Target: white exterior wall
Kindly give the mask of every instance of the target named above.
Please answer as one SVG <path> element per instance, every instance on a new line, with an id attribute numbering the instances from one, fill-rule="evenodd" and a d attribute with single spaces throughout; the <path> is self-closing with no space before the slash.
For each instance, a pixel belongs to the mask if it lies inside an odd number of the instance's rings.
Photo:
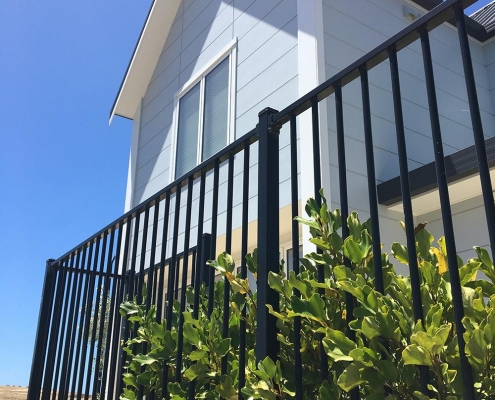
<path id="1" fill-rule="evenodd" d="M 133 206 L 138 204 L 170 183 L 170 175 L 173 130 L 174 96 L 180 88 L 200 70 L 210 63 L 226 45 L 238 37 L 236 119 L 236 138 L 254 128 L 260 111 L 266 106 L 277 107 L 285 106 L 288 99 L 297 98 L 297 25 L 295 0 L 214 0 L 210 2 L 199 0 L 183 0 L 142 103 L 134 201 Z"/>
<path id="2" fill-rule="evenodd" d="M 259 112 L 267 106 L 281 109 L 299 97 L 298 78 L 296 0 L 215 0 L 208 2 L 201 0 L 183 0 L 181 4 L 139 111 L 140 118 L 134 121 L 139 131 L 136 155 L 132 206 L 136 206 L 169 184 L 173 178 L 170 174 L 173 137 L 174 97 L 181 87 L 213 60 L 234 38 L 238 38 L 237 51 L 235 137 L 240 137 L 255 127 Z M 290 184 L 289 180 L 290 162 L 289 135 L 286 127 L 280 141 L 281 175 L 281 207 L 290 203 Z M 235 157 L 233 228 L 241 226 L 242 198 L 242 155 Z M 255 220 L 257 213 L 257 146 L 251 146 L 249 220 Z M 220 169 L 218 216 L 218 235 L 224 234 L 226 222 L 227 169 L 225 164 Z M 211 216 L 213 177 L 211 173 L 207 177 L 206 188 L 204 233 L 211 230 Z M 196 245 L 199 186 L 197 181 L 193 192 L 191 246 Z M 181 211 L 178 250 L 182 250 L 184 237 L 185 202 L 183 198 Z M 170 207 L 169 238 L 173 237 L 173 224 L 175 201 L 173 196 Z M 161 211 L 157 242 L 161 244 L 161 232 L 163 220 L 163 206 Z M 161 246 L 157 246 L 156 260 L 159 259 Z M 148 242 L 147 247 L 148 254 L 152 245 Z M 255 240 L 255 235 L 251 235 L 250 240 Z M 171 250 L 171 239 L 167 245 Z M 182 197 L 187 195 L 183 190 Z"/>
<path id="3" fill-rule="evenodd" d="M 326 73 L 329 78 L 407 26 L 410 22 L 404 15 L 404 6 L 411 8 L 413 4 L 402 0 L 323 0 Z M 450 154 L 474 144 L 457 33 L 453 27 L 443 24 L 430 33 L 430 37 L 439 110 L 445 153 Z M 403 111 L 410 171 L 434 160 L 422 56 L 420 42 L 417 41 L 398 53 Z M 377 184 L 399 175 L 398 159 L 389 65 L 388 60 L 369 72 L 372 121 Z M 360 81 L 356 81 L 343 88 L 344 118 L 350 211 L 358 211 L 363 218 L 367 218 L 369 210 Z M 490 80 L 488 76 L 483 45 L 471 39 L 471 48 L 482 119 L 486 137 L 494 135 L 495 121 Z M 330 143 L 331 195 L 333 206 L 338 207 L 339 199 L 335 117 L 335 102 L 330 98 L 328 105 Z M 382 241 L 388 251 L 392 241 L 405 242 L 404 234 L 397 221 L 403 220 L 403 215 L 380 206 Z"/>

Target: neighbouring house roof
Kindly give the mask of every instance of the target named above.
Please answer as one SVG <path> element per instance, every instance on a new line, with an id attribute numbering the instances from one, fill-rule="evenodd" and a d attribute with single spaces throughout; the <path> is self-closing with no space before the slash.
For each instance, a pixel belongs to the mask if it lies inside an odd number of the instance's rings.
<path id="1" fill-rule="evenodd" d="M 488 4 L 476 12 L 469 16 L 483 26 L 488 33 L 493 31 L 495 28 L 495 1 L 493 1 Z"/>
<path id="2" fill-rule="evenodd" d="M 181 0 L 153 0 L 152 4 L 119 89 L 110 112 L 110 123 L 115 115 L 130 119 L 133 119 L 141 98 L 144 96 L 174 20 Z M 466 23 L 469 35 L 482 42 L 495 35 L 495 30 L 488 32 L 482 24 L 466 16 Z M 443 0 L 410 0 L 428 11 L 441 4 Z M 455 21 L 448 21 L 448 23 L 455 25 Z"/>
<path id="3" fill-rule="evenodd" d="M 475 145 L 446 156 L 444 160 L 451 202 L 455 203 L 481 194 L 481 188 L 479 182 L 479 171 Z M 413 199 L 413 208 L 416 204 L 415 210 L 420 214 L 439 208 L 439 200 L 436 191 L 438 187 L 435 162 L 431 162 L 409 172 L 410 188 Z M 400 177 L 398 176 L 377 185 L 378 203 L 392 208 L 401 209 L 402 198 Z M 491 171 L 491 175 L 495 174 L 495 136 L 485 140 L 488 164 Z M 414 203 L 422 197 L 424 201 Z M 426 202 L 424 196 L 429 196 Z"/>

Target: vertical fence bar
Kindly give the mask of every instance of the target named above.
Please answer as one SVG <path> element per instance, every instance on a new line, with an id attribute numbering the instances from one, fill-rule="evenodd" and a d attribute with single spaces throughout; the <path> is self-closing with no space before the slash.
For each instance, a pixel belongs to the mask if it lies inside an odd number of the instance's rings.
<path id="1" fill-rule="evenodd" d="M 454 309 L 454 314 L 460 357 L 461 369 L 464 385 L 464 398 L 470 400 L 475 398 L 474 391 L 474 382 L 472 376 L 471 368 L 465 352 L 465 343 L 463 335 L 465 331 L 462 321 L 464 317 L 463 302 L 462 292 L 457 261 L 457 252 L 455 242 L 454 229 L 445 167 L 443 145 L 439 117 L 431 52 L 428 32 L 426 28 L 421 29 L 421 40 L 426 83 L 435 159 L 436 172 L 440 199 L 443 225 L 447 251 L 447 255 Z"/>
<path id="2" fill-rule="evenodd" d="M 121 271 L 122 279 L 119 297 L 122 301 L 127 298 L 130 288 L 130 282 L 128 279 L 128 269 L 130 241 L 130 235 L 132 227 L 131 220 L 132 222 L 131 216 L 122 222 L 122 230 L 125 225 L 126 232 L 125 237 L 124 251 L 122 255 L 122 273 Z M 122 378 L 124 371 L 125 359 L 126 355 L 121 349 L 118 366 L 112 364 L 112 368 L 120 371 L 119 377 L 116 386 L 116 396 L 119 396 L 122 392 L 122 385 L 123 383 Z M 122 337 L 122 343 L 127 343 L 128 327 L 128 321 L 120 318 L 120 313 L 117 313 L 117 318 L 122 322 L 121 331 L 118 335 Z M 111 379 L 115 378 L 115 374 L 111 374 Z M 112 384 L 111 387 L 113 389 Z"/>
<path id="3" fill-rule="evenodd" d="M 205 256 L 203 253 L 203 241 L 204 243 L 203 234 L 204 204 L 205 198 L 205 187 L 206 175 L 203 170 L 201 173 L 200 181 L 198 213 L 198 230 L 196 250 L 197 253 L 195 273 L 193 274 L 194 284 L 193 318 L 197 320 L 199 313 L 199 308 L 200 294 L 202 279 L 202 274 L 205 267 Z M 188 390 L 188 400 L 195 400 L 195 382 L 194 380 L 190 382 Z M 209 242 L 208 244 L 208 250 L 209 248 Z"/>
<path id="4" fill-rule="evenodd" d="M 121 346 L 120 339 L 122 318 L 119 311 L 120 303 L 124 301 L 122 294 L 125 284 L 124 276 L 122 275 L 118 277 L 116 289 L 118 292 L 114 312 L 114 324 L 112 334 L 112 352 L 114 355 L 114 360 L 109 364 L 108 387 L 107 399 L 112 399 L 120 394 L 118 393 L 114 394 L 115 390 L 118 390 L 118 383 L 122 377 L 120 376 L 116 377 L 116 371 L 120 369 L 122 355 L 123 351 L 120 347 Z"/>
<path id="5" fill-rule="evenodd" d="M 54 290 L 56 274 L 56 270 L 53 265 L 54 260 L 50 259 L 46 263 L 46 267 L 40 308 L 38 322 L 33 358 L 28 389 L 27 399 L 32 400 L 39 399 L 41 388 L 41 384 L 45 362 L 49 329 L 50 329 L 51 313 L 54 296 Z"/>
<path id="6" fill-rule="evenodd" d="M 178 294 L 179 296 L 179 275 L 181 260 L 181 256 L 179 256 L 178 255 L 177 260 L 175 267 L 176 268 L 175 281 L 173 288 L 174 295 L 174 299 L 178 301 L 179 299 Z"/>
<path id="7" fill-rule="evenodd" d="M 128 291 L 127 295 L 130 301 L 134 300 L 135 294 L 135 282 L 137 254 L 141 213 L 142 212 L 137 211 L 134 220 L 133 232 L 132 247 L 130 265 L 128 279 Z M 132 333 L 130 331 L 130 324 L 128 320 L 126 320 L 124 331 L 124 343 L 126 343 Z M 123 362 L 122 367 L 122 376 L 124 372 L 125 365 Z M 132 216 L 130 220 L 132 222 Z"/>
<path id="8" fill-rule="evenodd" d="M 73 281 L 71 289 L 69 307 L 69 311 L 67 316 L 64 349 L 62 359 L 62 366 L 59 384 L 59 397 L 61 396 L 65 397 L 67 395 L 66 388 L 66 380 L 69 374 L 69 367 L 70 349 L 71 351 L 73 336 L 72 338 L 73 327 L 75 323 L 74 318 L 74 309 L 75 307 L 77 290 L 79 286 L 80 276 L 78 269 L 78 264 L 79 266 L 81 255 L 79 248 L 73 258 L 74 262 L 71 264 L 71 268 L 73 276 Z"/>
<path id="9" fill-rule="evenodd" d="M 291 180 L 291 200 L 292 222 L 292 252 L 293 258 L 292 263 L 295 274 L 299 275 L 299 223 L 295 219 L 299 214 L 298 205 L 299 201 L 298 180 L 298 167 L 297 162 L 298 158 L 297 143 L 297 123 L 295 114 L 290 114 L 290 126 Z M 294 345 L 295 379 L 295 391 L 297 400 L 303 400 L 303 394 L 302 366 L 301 343 L 301 317 L 294 317 Z M 299 297 L 300 295 L 299 291 L 295 290 L 295 295 Z"/>
<path id="10" fill-rule="evenodd" d="M 341 207 L 342 229 L 342 240 L 344 241 L 349 235 L 349 228 L 347 224 L 347 219 L 349 215 L 348 199 L 347 173 L 345 147 L 343 106 L 342 89 L 340 82 L 335 85 L 336 120 L 339 176 L 340 202 Z M 354 319 L 354 297 L 349 293 L 345 292 L 346 312 L 346 320 L 348 325 L 346 335 L 351 341 L 356 341 L 356 332 L 349 327 L 350 322 Z M 359 399 L 359 386 L 351 390 L 351 399 Z M 344 256 L 344 265 L 351 270 L 351 264 L 349 259 Z"/>
<path id="11" fill-rule="evenodd" d="M 191 281 L 190 285 L 194 290 L 195 276 L 196 267 L 197 257 L 197 245 L 196 248 L 192 251 L 191 258 L 191 276 L 190 281 Z"/>
<path id="12" fill-rule="evenodd" d="M 103 232 L 103 241 L 101 249 L 100 261 L 95 260 L 95 269 L 97 269 L 99 278 L 98 285 L 96 289 L 96 300 L 92 322 L 93 325 L 91 330 L 90 345 L 90 350 L 88 362 L 88 366 L 92 369 L 94 357 L 97 357 L 97 353 L 95 356 L 95 349 L 97 337 L 96 337 L 99 318 L 99 312 L 102 295 L 103 284 L 105 286 L 104 275 L 104 268 L 105 258 L 107 251 L 107 242 L 108 232 Z M 94 376 L 91 372 L 86 380 L 85 395 L 85 400 L 88 400 L 90 389 L 92 389 L 93 396 L 96 396 L 95 390 L 96 380 L 94 377 L 98 375 L 97 370 L 98 366 L 96 363 L 94 369 Z M 93 387 L 90 386 L 92 381 L 91 376 L 93 379 Z M 90 306 L 92 311 L 92 303 Z"/>
<path id="13" fill-rule="evenodd" d="M 322 187 L 321 176 L 320 136 L 319 127 L 319 103 L 317 98 L 313 97 L 311 100 L 312 128 L 313 160 L 313 165 L 315 200 L 320 207 L 322 201 L 320 191 Z M 320 380 L 326 380 L 328 376 L 328 362 L 326 353 L 322 343 L 323 335 L 320 334 L 319 348 L 320 360 Z M 324 281 L 324 265 L 318 265 L 317 270 L 318 282 L 323 283 Z M 324 293 L 324 289 L 318 289 L 318 291 L 322 296 Z M 321 249 L 317 249 L 317 253 L 321 253 Z M 297 249 L 293 249 L 293 251 L 298 251 Z"/>
<path id="14" fill-rule="evenodd" d="M 54 370 L 56 357 L 56 352 L 58 343 L 61 315 L 64 299 L 63 294 L 66 283 L 66 270 L 64 267 L 64 262 L 62 261 L 57 264 L 58 275 L 55 305 L 53 313 L 53 318 L 54 324 L 50 331 L 50 340 L 48 352 L 47 366 L 45 370 L 43 386 L 42 400 L 46 400 L 50 398 L 51 391 L 53 387 Z"/>
<path id="15" fill-rule="evenodd" d="M 241 255 L 241 279 L 247 279 L 247 270 L 246 257 L 248 249 L 248 226 L 249 194 L 250 152 L 250 145 L 247 140 L 244 144 L 243 157 L 244 157 L 243 168 L 243 189 L 242 212 Z M 245 374 L 246 358 L 246 324 L 245 320 L 246 314 L 246 307 L 245 305 L 241 311 L 242 317 L 240 321 L 239 361 L 238 395 L 238 400 L 244 400 L 241 391 L 245 386 L 245 382 L 246 378 Z"/>
<path id="16" fill-rule="evenodd" d="M 211 240 L 209 254 L 214 259 L 216 255 L 217 228 L 218 208 L 219 166 L 219 162 L 217 159 L 215 163 L 213 175 L 213 187 L 212 210 L 211 233 Z M 208 316 L 210 316 L 213 311 L 214 299 L 215 271 L 213 268 L 207 268 L 205 273 L 208 277 Z"/>
<path id="17" fill-rule="evenodd" d="M 137 211 L 134 221 L 133 238 L 130 268 L 129 275 L 129 291 L 128 295 L 130 300 L 134 299 L 135 294 L 134 292 L 136 268 L 137 253 L 139 234 L 139 230 L 141 213 Z"/>
<path id="18" fill-rule="evenodd" d="M 372 131 L 369 85 L 367 66 L 365 65 L 360 68 L 362 102 L 363 108 L 363 118 L 367 174 L 368 192 L 370 211 L 373 260 L 375 287 L 378 292 L 384 294 L 384 282 L 382 264 L 380 231 L 378 207 L 376 181 L 373 138 Z M 391 394 L 391 389 L 385 385 L 384 390 L 385 394 Z M 388 344 L 382 341 L 384 346 L 388 351 Z M 386 359 L 386 353 L 382 351 L 382 357 Z"/>
<path id="19" fill-rule="evenodd" d="M 119 225 L 118 229 L 116 253 L 112 262 L 112 268 L 111 272 L 112 276 L 110 294 L 111 292 L 110 312 L 108 320 L 106 342 L 106 346 L 104 358 L 103 375 L 102 380 L 103 384 L 101 398 L 105 399 L 109 365 L 110 365 L 110 358 L 116 357 L 112 364 L 117 364 L 117 357 L 118 348 L 115 341 L 118 343 L 118 338 L 115 339 L 114 330 L 117 330 L 116 323 L 114 316 L 116 308 L 120 306 L 120 299 L 117 292 L 119 282 L 118 273 L 118 269 L 122 238 L 122 225 Z"/>
<path id="20" fill-rule="evenodd" d="M 162 244 L 160 262 L 160 268 L 157 301 L 157 322 L 160 322 L 163 318 L 163 312 L 164 290 L 164 281 L 166 258 L 167 243 L 168 233 L 170 205 L 170 192 L 166 192 L 165 207 L 163 223 L 162 236 Z"/>
<path id="21" fill-rule="evenodd" d="M 80 335 L 77 335 L 78 321 L 81 311 L 81 292 L 84 278 L 85 278 L 83 269 L 86 257 L 86 243 L 83 247 L 81 257 L 81 248 L 78 252 L 78 267 L 75 271 L 77 278 L 77 288 L 75 292 L 75 297 L 74 308 L 72 312 L 72 325 L 70 339 L 69 354 L 66 361 L 66 375 L 63 386 L 63 393 L 69 393 L 70 385 L 74 379 L 75 369 L 73 360 L 75 348 L 77 344 L 76 339 Z M 73 392 L 70 397 L 73 398 Z"/>
<path id="22" fill-rule="evenodd" d="M 141 241 L 140 258 L 138 278 L 137 289 L 137 303 L 142 305 L 144 294 L 143 292 L 144 282 L 146 255 L 146 248 L 148 235 L 149 215 L 149 205 L 146 205 L 144 213 L 143 230 L 142 229 Z M 138 392 L 138 398 L 143 398 L 144 389 L 143 385 L 139 385 Z M 139 346 L 144 353 L 143 345 L 133 344 L 133 353 L 137 355 L 137 349 Z M 133 334 L 136 338 L 138 329 L 138 324 L 134 324 L 134 332 Z M 142 366 L 141 369 L 141 373 L 143 373 L 146 367 Z"/>
<path id="23" fill-rule="evenodd" d="M 232 248 L 232 223 L 233 203 L 234 169 L 234 156 L 230 154 L 228 161 L 227 199 L 226 220 L 226 236 L 225 251 L 229 254 L 231 254 Z M 230 314 L 229 310 L 230 306 L 230 284 L 228 279 L 224 276 L 224 285 L 222 327 L 222 335 L 223 339 L 227 339 L 229 335 L 228 331 Z M 221 366 L 221 374 L 227 374 L 228 353 L 222 357 Z"/>
<path id="24" fill-rule="evenodd" d="M 181 191 L 180 185 L 178 185 L 176 190 L 175 205 L 174 224 L 171 261 L 169 262 L 167 298 L 166 325 L 167 330 L 170 330 L 172 326 L 172 317 L 174 296 L 174 292 L 175 270 L 177 266 L 177 251 L 180 213 Z M 168 396 L 168 377 L 169 369 L 167 364 L 164 364 L 162 378 L 162 397 L 167 398 Z"/>
<path id="25" fill-rule="evenodd" d="M 154 297 L 155 267 L 156 246 L 157 238 L 158 227 L 159 213 L 159 204 L 158 199 L 154 205 L 154 209 L 152 227 L 152 236 L 150 254 L 149 264 L 148 269 L 148 276 L 147 283 L 148 291 L 146 301 L 146 311 L 149 311 L 151 304 L 155 301 Z"/>
<path id="26" fill-rule="evenodd" d="M 409 175 L 404 127 L 398 63 L 396 47 L 389 48 L 389 55 L 395 120 L 399 162 L 401 188 L 405 225 L 408 256 L 413 302 L 413 310 L 415 321 L 419 320 L 423 321 L 422 303 L 420 289 L 420 278 L 416 253 L 416 247 L 412 204 L 409 180 Z M 424 395 L 429 393 L 427 386 L 429 383 L 428 368 L 424 366 L 419 367 L 420 374 L 421 390 Z"/>
<path id="27" fill-rule="evenodd" d="M 203 246 L 203 231 L 204 209 L 205 195 L 206 179 L 206 175 L 204 171 L 202 171 L 200 181 L 200 189 L 198 211 L 198 224 L 197 247 L 197 263 L 195 275 L 194 288 L 194 292 L 193 315 L 196 320 L 198 317 L 199 309 L 199 305 L 200 289 L 202 281 L 202 275 L 204 268 L 204 264 L 202 264 L 206 261 L 202 258 Z"/>
<path id="28" fill-rule="evenodd" d="M 188 178 L 187 192 L 185 226 L 184 239 L 182 273 L 179 321 L 176 369 L 176 374 L 175 379 L 179 383 L 182 375 L 183 341 L 183 334 L 184 316 L 183 314 L 185 310 L 187 281 L 189 262 L 189 247 L 190 237 L 191 215 L 193 188 L 193 177 Z"/>
<path id="29" fill-rule="evenodd" d="M 75 279 L 73 271 L 74 259 L 74 252 L 70 256 L 70 261 L 66 262 L 65 266 L 67 269 L 68 279 L 64 293 L 64 308 L 61 319 L 61 328 L 58 340 L 58 348 L 54 382 L 52 386 L 53 390 L 52 399 L 55 400 L 57 396 L 57 387 L 60 393 L 60 385 L 62 378 L 63 371 L 62 364 L 64 360 L 63 354 L 65 347 L 65 343 L 67 340 L 67 328 L 69 316 L 69 312 L 71 296 L 70 295 L 73 288 Z M 67 268 L 67 263 L 69 264 Z"/>
<path id="30" fill-rule="evenodd" d="M 476 152 L 486 217 L 492 255 L 492 259 L 495 259 L 495 208 L 493 191 L 487 158 L 485 142 L 482 124 L 475 80 L 469 42 L 462 3 L 457 3 L 455 10 L 455 16 L 459 39 L 461 53 L 466 86 Z"/>
<path id="31" fill-rule="evenodd" d="M 173 235 L 172 248 L 171 260 L 169 266 L 168 282 L 167 297 L 167 311 L 166 315 L 167 323 L 167 330 L 171 329 L 172 325 L 172 314 L 173 310 L 175 278 L 176 270 L 178 263 L 177 251 L 178 243 L 179 227 L 180 215 L 181 193 L 181 188 L 179 185 L 177 188 L 175 202 L 174 227 Z"/>
<path id="32" fill-rule="evenodd" d="M 268 312 L 267 305 L 271 305 L 275 311 L 279 311 L 279 294 L 269 287 L 268 280 L 269 272 L 279 273 L 279 265 L 279 129 L 272 124 L 272 117 L 277 111 L 268 107 L 260 112 L 258 128 L 259 134 L 258 193 L 258 262 L 257 303 L 256 357 L 257 363 L 269 356 L 273 361 L 277 360 L 279 345 L 277 338 L 276 318 Z"/>
<path id="33" fill-rule="evenodd" d="M 80 363 L 81 350 L 84 340 L 84 328 L 86 321 L 86 314 L 84 309 L 86 306 L 88 294 L 91 278 L 90 270 L 91 260 L 93 249 L 93 243 L 87 243 L 88 251 L 88 257 L 84 261 L 84 265 L 83 272 L 85 275 L 85 280 L 84 285 L 83 296 L 81 300 L 79 311 L 81 313 L 78 338 L 79 337 L 76 351 L 76 355 L 74 363 L 74 375 L 72 380 L 71 389 L 71 398 L 74 398 L 74 394 L 76 393 L 76 386 L 79 378 L 82 373 Z"/>
<path id="34" fill-rule="evenodd" d="M 204 283 L 206 288 L 210 288 L 211 277 L 210 273 L 212 268 L 210 268 L 207 264 L 208 261 L 214 259 L 215 255 L 212 250 L 212 235 L 208 233 L 204 233 L 202 237 L 202 244 L 201 267 L 201 273 L 200 277 L 201 283 Z M 209 297 L 208 299 L 208 305 L 209 303 Z M 198 300 L 199 303 L 199 297 Z"/>
<path id="35" fill-rule="evenodd" d="M 373 250 L 373 262 L 375 278 L 375 286 L 376 290 L 383 294 L 384 292 L 384 284 L 381 254 L 381 245 L 379 219 L 377 195 L 373 140 L 371 118 L 370 102 L 369 85 L 367 67 L 363 66 L 360 70 L 363 113 L 364 132 L 367 172 L 368 189 L 370 210 L 372 242 Z"/>
<path id="36" fill-rule="evenodd" d="M 139 274 L 137 291 L 137 300 L 138 304 L 142 304 L 144 295 L 143 290 L 145 270 L 146 254 L 146 249 L 148 236 L 149 214 L 149 206 L 146 206 L 144 214 L 143 228 L 142 233 L 141 246 L 140 253 Z"/>
<path id="37" fill-rule="evenodd" d="M 90 273 L 89 291 L 85 306 L 85 324 L 83 334 L 82 352 L 80 368 L 81 373 L 78 384 L 77 391 L 77 399 L 80 400 L 83 393 L 83 387 L 85 380 L 89 380 L 88 374 L 89 372 L 87 366 L 87 358 L 88 343 L 91 320 L 91 315 L 94 291 L 97 277 L 96 271 L 99 253 L 99 250 L 101 238 L 97 238 L 95 242 L 91 243 L 89 259 L 88 273 Z M 93 248 L 94 250 L 94 259 L 93 256 Z"/>
<path id="38" fill-rule="evenodd" d="M 115 238 L 115 226 L 111 228 L 109 247 L 108 247 L 105 275 L 105 279 L 102 296 L 102 302 L 99 307 L 94 313 L 99 312 L 99 325 L 97 341 L 98 340 L 95 365 L 95 375 L 93 387 L 93 398 L 96 398 L 96 393 L 101 397 L 102 376 L 99 375 L 104 372 L 100 368 L 103 349 L 103 344 L 105 341 L 105 348 L 108 344 L 103 336 L 104 332 L 105 324 L 107 324 L 107 332 L 108 330 L 108 321 L 106 317 L 107 311 L 109 287 L 110 287 L 111 271 L 113 260 L 113 249 Z M 101 268 L 103 271 L 104 265 L 102 264 Z"/>

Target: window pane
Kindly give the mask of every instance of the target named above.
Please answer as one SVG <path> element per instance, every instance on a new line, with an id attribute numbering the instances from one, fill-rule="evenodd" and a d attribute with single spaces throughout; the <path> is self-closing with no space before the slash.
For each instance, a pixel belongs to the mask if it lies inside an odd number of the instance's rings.
<path id="1" fill-rule="evenodd" d="M 199 115 L 200 87 L 199 83 L 180 99 L 179 106 L 178 137 L 177 149 L 176 178 L 180 177 L 191 170 L 196 166 L 197 162 L 198 129 Z"/>
<path id="2" fill-rule="evenodd" d="M 205 160 L 213 155 L 227 145 L 228 106 L 229 66 L 229 58 L 227 58 L 214 69 L 206 76 L 205 86 L 204 117 L 203 140 L 203 149 L 202 160 Z"/>
<path id="3" fill-rule="evenodd" d="M 287 270 L 288 272 L 294 270 L 293 263 L 293 249 L 288 249 L 287 252 L 287 261 L 286 259 Z M 299 247 L 299 258 L 302 258 L 303 256 L 303 248 L 301 244 Z"/>

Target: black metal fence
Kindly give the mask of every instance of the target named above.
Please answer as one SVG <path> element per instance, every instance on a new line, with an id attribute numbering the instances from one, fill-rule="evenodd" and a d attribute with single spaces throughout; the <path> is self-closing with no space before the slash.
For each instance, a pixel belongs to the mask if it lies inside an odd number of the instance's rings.
<path id="1" fill-rule="evenodd" d="M 117 398 L 120 390 L 123 364 L 120 343 L 133 334 L 118 312 L 119 304 L 128 296 L 142 296 L 140 288 L 147 284 L 147 307 L 155 303 L 159 319 L 172 313 L 172 299 L 178 299 L 185 308 L 185 287 L 214 280 L 213 269 L 202 267 L 220 251 L 233 252 L 233 240 L 239 248 L 241 278 L 247 278 L 245 255 L 253 246 L 258 248 L 257 358 L 277 357 L 278 347 L 275 317 L 269 314 L 265 305 L 271 305 L 276 310 L 279 303 L 278 294 L 268 287 L 268 271 L 279 272 L 279 195 L 279 134 L 283 124 L 289 124 L 291 217 L 297 217 L 299 200 L 298 174 L 297 117 L 306 111 L 311 113 L 314 162 L 314 188 L 322 187 L 321 171 L 319 119 L 319 102 L 334 94 L 335 102 L 341 216 L 345 221 L 349 213 L 343 106 L 343 88 L 353 81 L 360 80 L 365 142 L 366 166 L 373 244 L 376 290 L 384 292 L 380 253 L 380 221 L 377 195 L 368 70 L 389 60 L 403 206 L 415 319 L 423 319 L 418 268 L 415 247 L 413 216 L 397 52 L 419 39 L 421 44 L 443 225 L 446 242 L 461 364 L 466 399 L 474 399 L 471 370 L 465 354 L 462 328 L 463 308 L 450 201 L 445 166 L 429 38 L 429 31 L 453 17 L 457 26 L 491 247 L 493 252 L 495 237 L 494 201 L 463 8 L 474 1 L 448 0 L 369 53 L 280 112 L 267 108 L 260 113 L 257 127 L 218 153 L 57 260 L 48 260 L 30 382 L 28 399 L 83 398 Z M 295 322 L 296 398 L 302 398 L 302 365 L 299 346 L 300 321 Z M 249 193 L 252 152 L 258 152 L 257 200 Z M 299 228 L 293 220 L 291 227 L 292 249 L 300 248 Z M 423 392 L 427 394 L 428 372 L 420 369 Z M 235 194 L 242 197 L 237 208 L 233 204 L 235 179 L 241 183 Z M 245 329 L 241 321 L 240 354 L 245 352 Z M 299 252 L 292 251 L 295 272 L 299 269 Z M 347 317 L 352 318 L 353 300 L 347 298 Z M 326 354 L 322 354 L 321 374 L 327 375 Z M 182 359 L 180 344 L 176 370 L 180 375 Z M 230 287 L 226 279 L 224 300 L 226 308 Z M 250 222 L 257 221 L 257 234 L 250 233 Z M 343 239 L 349 234 L 345 223 L 342 229 Z M 225 182 L 220 182 L 221 170 L 226 172 Z M 224 313 L 223 324 L 228 325 L 228 313 Z M 315 200 L 321 202 L 319 191 L 315 190 Z M 351 397 L 359 399 L 359 393 L 354 389 Z M 240 224 L 232 224 L 236 212 Z M 241 375 L 238 384 L 243 387 L 245 378 Z M 219 200 L 227 206 L 219 211 Z M 193 307 L 197 314 L 198 302 L 196 298 Z M 183 323 L 179 322 L 179 339 Z M 351 339 L 354 331 L 348 330 Z"/>

